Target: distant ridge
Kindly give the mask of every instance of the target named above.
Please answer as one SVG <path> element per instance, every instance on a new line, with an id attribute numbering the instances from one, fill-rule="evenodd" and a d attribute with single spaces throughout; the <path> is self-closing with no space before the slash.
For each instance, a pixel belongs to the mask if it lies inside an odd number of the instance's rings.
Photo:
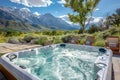
<path id="1" fill-rule="evenodd" d="M 51 29 L 56 30 L 73 30 L 78 28 L 73 28 L 75 27 L 71 25 L 66 22 L 60 18 L 58 18 L 49 13 L 47 13 L 43 15 L 37 16 L 29 11 L 27 11 L 23 10 L 10 7 L 0 7 L 0 29 L 12 29 L 22 31 L 40 31 L 48 29 L 51 30 Z"/>

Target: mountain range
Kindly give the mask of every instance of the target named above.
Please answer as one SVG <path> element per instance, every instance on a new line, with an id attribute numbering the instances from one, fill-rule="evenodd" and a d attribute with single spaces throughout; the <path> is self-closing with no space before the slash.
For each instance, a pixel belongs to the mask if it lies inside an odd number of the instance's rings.
<path id="1" fill-rule="evenodd" d="M 22 8 L 23 9 L 19 9 L 12 7 L 0 7 L 0 30 L 4 30 L 2 29 L 7 30 L 7 29 L 11 30 L 9 29 L 20 31 L 40 31 L 48 29 L 49 30 L 74 30 L 79 28 L 76 28 L 76 25 L 72 25 L 66 22 L 60 18 L 56 17 L 49 13 L 47 13 L 43 15 L 36 15 L 32 13 L 28 10 L 26 10 Z"/>

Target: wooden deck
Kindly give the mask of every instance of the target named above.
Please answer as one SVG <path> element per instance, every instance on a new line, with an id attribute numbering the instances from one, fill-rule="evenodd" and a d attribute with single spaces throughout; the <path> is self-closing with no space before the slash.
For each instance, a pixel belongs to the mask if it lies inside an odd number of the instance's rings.
<path id="1" fill-rule="evenodd" d="M 113 65 L 112 80 L 120 80 L 120 55 L 113 55 L 112 59 Z"/>
<path id="2" fill-rule="evenodd" d="M 1 79 L 0 80 L 17 80 L 14 76 L 9 73 L 1 64 L 0 66 L 0 70 L 1 76 L 0 77 Z"/>
<path id="3" fill-rule="evenodd" d="M 0 43 L 0 53 L 2 54 L 12 52 L 18 51 L 31 48 L 40 47 L 40 45 L 36 45 L 24 44 L 16 44 L 4 43 Z"/>

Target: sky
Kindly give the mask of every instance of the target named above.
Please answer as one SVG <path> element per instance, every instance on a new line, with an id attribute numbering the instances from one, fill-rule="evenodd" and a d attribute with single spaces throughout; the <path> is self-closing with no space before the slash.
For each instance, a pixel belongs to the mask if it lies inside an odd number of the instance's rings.
<path id="1" fill-rule="evenodd" d="M 69 8 L 64 7 L 64 5 L 62 5 L 66 2 L 63 0 L 0 0 L 0 6 L 11 7 L 15 7 L 20 9 L 23 8 L 30 11 L 35 14 L 39 15 L 47 13 L 51 13 L 53 15 L 57 17 L 60 16 L 64 16 L 68 14 L 68 13 L 72 13 L 72 10 Z M 115 13 L 115 10 L 118 8 L 120 8 L 120 0 L 100 0 L 100 1 L 94 12 L 93 17 L 104 17 L 113 13 Z"/>

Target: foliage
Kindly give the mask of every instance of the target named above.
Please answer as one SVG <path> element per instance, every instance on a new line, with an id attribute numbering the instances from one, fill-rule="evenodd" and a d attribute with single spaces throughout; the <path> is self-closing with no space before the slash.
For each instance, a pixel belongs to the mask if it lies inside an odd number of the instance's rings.
<path id="1" fill-rule="evenodd" d="M 97 32 L 101 29 L 100 28 L 93 24 L 88 30 L 88 33 L 91 33 L 89 34 Z"/>
<path id="2" fill-rule="evenodd" d="M 70 20 L 74 23 L 79 23 L 81 27 L 82 26 L 81 30 L 82 29 L 84 31 L 87 25 L 88 24 L 89 24 L 90 21 L 92 17 L 92 13 L 99 2 L 101 0 L 64 0 L 66 1 L 65 6 L 66 7 L 70 7 L 73 11 L 75 13 L 71 14 L 68 14 Z M 86 18 L 90 17 L 89 20 Z M 89 23 L 86 24 L 87 21 Z"/>
<path id="3" fill-rule="evenodd" d="M 76 30 L 73 30 L 73 33 L 78 33 L 80 31 Z"/>
<path id="4" fill-rule="evenodd" d="M 21 43 L 20 42 L 18 38 L 14 37 L 10 37 L 8 40 L 8 43 L 17 44 Z"/>
<path id="5" fill-rule="evenodd" d="M 0 34 L 4 34 L 5 38 L 6 37 L 10 36 L 8 37 L 12 36 L 10 37 L 15 36 L 19 36 L 19 35 L 24 33 L 25 32 L 21 32 L 9 29 L 7 30 L 0 29 Z"/>
<path id="6" fill-rule="evenodd" d="M 109 30 L 109 33 L 110 31 L 112 36 L 114 34 L 120 32 L 120 30 L 119 29 L 115 27 L 111 27 Z"/>
<path id="7" fill-rule="evenodd" d="M 69 30 L 65 31 L 64 30 L 64 35 L 70 34 L 72 32 Z"/>
<path id="8" fill-rule="evenodd" d="M 83 33 L 83 28 L 82 27 L 80 28 L 78 33 L 81 34 Z"/>
<path id="9" fill-rule="evenodd" d="M 116 14 L 113 14 L 109 16 L 106 18 L 106 22 L 104 22 L 108 25 L 109 23 L 109 26 L 115 26 L 119 27 L 120 25 L 120 9 L 119 7 L 116 11 Z"/>
<path id="10" fill-rule="evenodd" d="M 39 39 L 37 43 L 37 44 L 44 45 L 44 43 L 45 43 L 49 40 L 47 39 L 49 38 L 45 37 L 41 36 L 43 37 L 39 37 Z"/>
<path id="11" fill-rule="evenodd" d="M 63 36 L 62 41 L 65 43 L 67 43 L 72 39 L 73 35 L 69 35 L 64 37 Z"/>
<path id="12" fill-rule="evenodd" d="M 120 15 L 120 9 L 119 7 L 116 11 L 117 14 Z"/>
<path id="13" fill-rule="evenodd" d="M 0 57 L 4 54 L 0 53 Z"/>
<path id="14" fill-rule="evenodd" d="M 107 31 L 106 31 L 102 33 L 101 33 L 100 37 L 103 39 L 105 39 L 109 36 L 111 36 L 111 33 Z"/>
<path id="15" fill-rule="evenodd" d="M 29 34 L 27 35 L 22 39 L 28 43 L 32 40 L 36 38 L 33 34 Z"/>
<path id="16" fill-rule="evenodd" d="M 95 46 L 104 47 L 105 45 L 105 41 L 104 40 L 100 40 L 95 42 Z"/>
<path id="17" fill-rule="evenodd" d="M 51 30 L 47 30 L 43 32 L 43 35 L 47 35 L 51 36 L 56 35 L 60 35 L 64 34 L 64 31 L 60 30 L 56 30 L 50 31 Z"/>
<path id="18" fill-rule="evenodd" d="M 63 43 L 61 39 L 59 37 L 55 37 L 54 36 L 53 41 L 54 44 Z"/>
<path id="19" fill-rule="evenodd" d="M 6 35 L 3 33 L 2 33 L 0 35 L 0 43 L 4 42 L 8 42 L 7 41 L 8 38 L 4 36 Z"/>
<path id="20" fill-rule="evenodd" d="M 80 40 L 80 44 L 84 45 L 84 44 L 86 40 L 85 38 L 84 38 Z"/>
<path id="21" fill-rule="evenodd" d="M 43 35 L 52 35 L 52 32 L 49 30 L 47 30 L 43 32 Z"/>
<path id="22" fill-rule="evenodd" d="M 64 34 L 64 31 L 60 30 L 53 30 L 52 33 L 52 35 L 60 35 Z"/>
<path id="23" fill-rule="evenodd" d="M 77 31 L 79 30 L 69 31 L 64 31 L 58 30 L 54 31 L 54 36 L 53 34 L 47 35 L 43 35 L 44 32 L 29 32 L 27 33 L 23 32 L 19 32 L 19 35 L 14 35 L 16 36 L 12 35 L 6 36 L 6 32 L 0 32 L 0 42 L 7 42 L 11 37 L 14 43 L 15 42 L 14 40 L 18 41 L 18 39 L 20 43 L 27 43 L 36 44 L 45 45 L 43 44 L 49 41 L 53 41 L 54 44 L 61 43 L 67 43 L 71 40 L 73 36 L 79 36 L 80 38 L 79 37 L 80 41 L 80 44 L 84 44 L 85 40 L 86 40 L 87 36 L 95 36 L 95 45 L 98 46 L 104 46 L 104 40 L 105 40 L 107 36 L 119 36 L 120 38 L 120 27 L 115 27 L 114 26 L 110 27 L 110 28 L 106 30 L 101 32 L 101 31 L 90 34 L 89 33 L 77 34 Z M 12 34 L 15 32 L 11 33 Z M 52 31 L 51 32 L 52 34 Z"/>

